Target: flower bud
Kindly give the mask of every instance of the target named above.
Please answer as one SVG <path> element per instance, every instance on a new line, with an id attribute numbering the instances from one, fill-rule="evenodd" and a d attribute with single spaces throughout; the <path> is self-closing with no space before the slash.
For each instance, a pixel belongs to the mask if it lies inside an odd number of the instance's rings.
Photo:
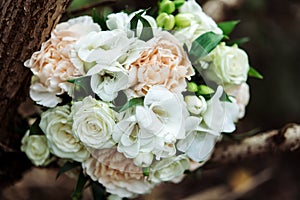
<path id="1" fill-rule="evenodd" d="M 198 93 L 201 95 L 208 95 L 214 93 L 214 90 L 211 88 L 205 85 L 199 85 L 198 88 Z"/>
<path id="2" fill-rule="evenodd" d="M 158 26 L 166 29 L 166 30 L 170 30 L 174 27 L 175 23 L 175 19 L 173 15 L 169 15 L 166 13 L 161 13 L 156 19 L 157 24 Z"/>
<path id="3" fill-rule="evenodd" d="M 191 19 L 194 17 L 190 14 L 186 13 L 179 13 L 181 14 L 177 14 L 175 17 L 175 22 L 177 27 L 181 27 L 182 28 L 190 26 L 191 22 Z"/>
<path id="4" fill-rule="evenodd" d="M 197 92 L 198 91 L 198 87 L 196 83 L 192 82 L 188 82 L 187 86 L 187 90 L 190 92 Z"/>
<path id="5" fill-rule="evenodd" d="M 173 2 L 169 0 L 165 0 L 161 2 L 160 7 L 160 11 L 161 13 L 164 12 L 168 14 L 170 14 L 174 12 L 176 8 L 175 9 L 175 5 L 174 2 Z"/>
<path id="6" fill-rule="evenodd" d="M 153 154 L 151 153 L 139 153 L 134 159 L 134 164 L 140 167 L 149 167 L 152 163 L 153 158 Z"/>

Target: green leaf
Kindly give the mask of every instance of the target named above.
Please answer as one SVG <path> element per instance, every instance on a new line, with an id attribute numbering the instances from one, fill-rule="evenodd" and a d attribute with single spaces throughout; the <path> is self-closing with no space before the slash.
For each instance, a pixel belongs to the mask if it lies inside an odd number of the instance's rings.
<path id="1" fill-rule="evenodd" d="M 86 183 L 88 180 L 88 179 L 83 173 L 82 169 L 81 168 L 80 172 L 77 182 L 76 186 L 73 193 L 72 194 L 72 200 L 80 200 L 82 197 L 82 193 L 84 189 L 84 187 Z"/>
<path id="2" fill-rule="evenodd" d="M 244 38 L 240 38 L 233 40 L 231 40 L 227 42 L 226 41 L 227 45 L 231 46 L 235 44 L 240 45 L 241 45 L 250 41 L 249 37 L 242 37 Z"/>
<path id="3" fill-rule="evenodd" d="M 108 27 L 107 27 L 105 18 L 100 16 L 96 9 L 94 8 L 93 7 L 92 13 L 92 17 L 94 22 L 99 24 L 102 30 L 103 31 L 108 30 Z"/>
<path id="4" fill-rule="evenodd" d="M 30 135 L 42 135 L 44 134 L 40 127 L 39 128 L 39 124 L 41 120 L 41 118 L 37 118 L 35 122 L 31 125 L 30 130 L 29 136 Z"/>
<path id="5" fill-rule="evenodd" d="M 80 166 L 81 164 L 77 162 L 66 162 L 59 170 L 57 174 L 56 179 L 64 173 L 75 168 Z"/>
<path id="6" fill-rule="evenodd" d="M 141 105 L 143 105 L 144 100 L 143 97 L 138 97 L 140 98 L 134 98 L 129 100 L 119 111 L 120 112 L 124 111 L 134 106 Z"/>
<path id="7" fill-rule="evenodd" d="M 68 80 L 68 82 L 73 83 L 75 85 L 74 92 L 74 100 L 78 100 L 90 95 L 94 95 L 94 93 L 91 88 L 90 85 L 90 81 L 91 77 L 89 76 L 85 76 L 87 77 L 82 77 L 74 79 Z"/>
<path id="8" fill-rule="evenodd" d="M 230 34 L 238 23 L 239 23 L 239 20 L 235 20 L 237 21 L 229 21 L 218 23 L 218 27 L 222 30 L 224 35 L 229 36 Z"/>
<path id="9" fill-rule="evenodd" d="M 250 67 L 248 73 L 249 76 L 254 77 L 259 79 L 263 79 L 263 76 L 256 70 L 252 67 Z"/>
<path id="10" fill-rule="evenodd" d="M 104 187 L 97 182 L 93 182 L 91 185 L 91 188 L 93 196 L 93 200 L 102 200 L 106 199 L 106 192 Z"/>
<path id="11" fill-rule="evenodd" d="M 198 37 L 192 44 L 192 46 L 189 52 L 189 56 L 192 62 L 192 63 L 199 59 L 200 58 L 205 56 L 211 52 L 220 42 L 223 38 L 225 36 L 217 34 L 216 34 L 212 32 L 207 32 Z"/>
<path id="12" fill-rule="evenodd" d="M 141 22 L 143 26 L 141 33 L 139 37 L 139 39 L 144 40 L 142 41 L 147 41 L 152 38 L 153 38 L 153 32 L 152 28 L 150 24 L 150 23 L 141 15 L 147 11 L 146 9 L 135 14 L 135 16 L 131 19 L 130 24 L 130 29 L 135 31 L 135 36 L 137 36 L 137 29 L 138 21 L 142 21 Z"/>
<path id="13" fill-rule="evenodd" d="M 145 167 L 144 166 L 143 171 L 144 176 L 149 176 L 150 172 L 150 167 Z"/>

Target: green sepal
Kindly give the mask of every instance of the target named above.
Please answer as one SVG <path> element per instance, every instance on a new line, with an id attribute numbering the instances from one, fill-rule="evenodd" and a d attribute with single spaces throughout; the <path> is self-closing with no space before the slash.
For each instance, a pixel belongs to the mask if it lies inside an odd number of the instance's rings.
<path id="1" fill-rule="evenodd" d="M 230 34 L 238 23 L 241 21 L 238 20 L 234 20 L 236 21 L 230 21 L 222 22 L 217 24 L 220 29 L 222 30 L 224 35 L 229 36 Z"/>
<path id="2" fill-rule="evenodd" d="M 249 76 L 254 77 L 259 79 L 263 79 L 263 76 L 256 70 L 252 67 L 250 67 L 248 73 Z"/>

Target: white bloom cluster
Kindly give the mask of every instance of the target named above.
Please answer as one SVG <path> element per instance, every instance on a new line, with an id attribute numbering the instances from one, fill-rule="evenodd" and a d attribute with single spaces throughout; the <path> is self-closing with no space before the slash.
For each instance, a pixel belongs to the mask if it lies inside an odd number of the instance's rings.
<path id="1" fill-rule="evenodd" d="M 158 28 L 156 24 L 165 24 L 164 17 L 172 21 L 172 15 L 165 13 L 157 20 L 141 11 L 128 14 L 122 12 L 108 15 L 106 22 L 108 30 L 102 30 L 89 16 L 79 17 L 57 25 L 48 41 L 44 43 L 40 51 L 36 52 L 25 64 L 33 73 L 30 95 L 37 103 L 49 108 L 41 116 L 39 127 L 42 135 L 27 132 L 23 139 L 21 148 L 35 165 L 46 165 L 52 156 L 68 161 L 81 163 L 84 174 L 103 185 L 111 195 L 110 198 L 132 198 L 148 192 L 157 184 L 168 181 L 177 183 L 183 179 L 186 170 L 195 170 L 208 160 L 216 143 L 221 137 L 221 132 L 232 133 L 235 129 L 235 122 L 244 115 L 246 106 L 249 100 L 249 88 L 246 83 L 249 66 L 247 54 L 235 45 L 230 47 L 221 42 L 207 55 L 193 61 L 186 51 L 184 44 L 190 49 L 194 40 L 204 33 L 211 32 L 222 34 L 221 30 L 212 19 L 205 14 L 195 0 L 182 1 L 178 9 L 175 28 L 170 32 Z M 143 39 L 146 30 L 151 31 L 151 38 Z M 211 89 L 202 80 L 208 80 L 214 83 Z M 131 29 L 133 19 L 137 20 L 135 30 Z M 194 87 L 188 87 L 192 83 Z"/>

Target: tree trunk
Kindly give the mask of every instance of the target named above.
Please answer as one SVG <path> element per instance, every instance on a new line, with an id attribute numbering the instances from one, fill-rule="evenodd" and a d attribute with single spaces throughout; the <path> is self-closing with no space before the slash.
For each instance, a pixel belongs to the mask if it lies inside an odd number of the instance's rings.
<path id="1" fill-rule="evenodd" d="M 20 133 L 20 127 L 19 123 L 21 119 L 17 113 L 17 110 L 20 104 L 28 95 L 28 90 L 31 76 L 30 70 L 25 68 L 23 64 L 25 60 L 30 58 L 31 54 L 39 49 L 41 45 L 49 36 L 52 29 L 58 22 L 62 14 L 66 9 L 71 0 L 1 0 L 0 7 L 0 109 L 0 162 L 6 162 L 0 165 L 0 180 L 6 180 L 2 177 L 7 169 L 2 169 L 6 166 L 11 167 L 6 158 L 10 158 L 11 161 L 18 160 L 15 154 L 19 154 L 20 140 L 24 133 Z M 22 168 L 22 165 L 18 168 Z"/>

